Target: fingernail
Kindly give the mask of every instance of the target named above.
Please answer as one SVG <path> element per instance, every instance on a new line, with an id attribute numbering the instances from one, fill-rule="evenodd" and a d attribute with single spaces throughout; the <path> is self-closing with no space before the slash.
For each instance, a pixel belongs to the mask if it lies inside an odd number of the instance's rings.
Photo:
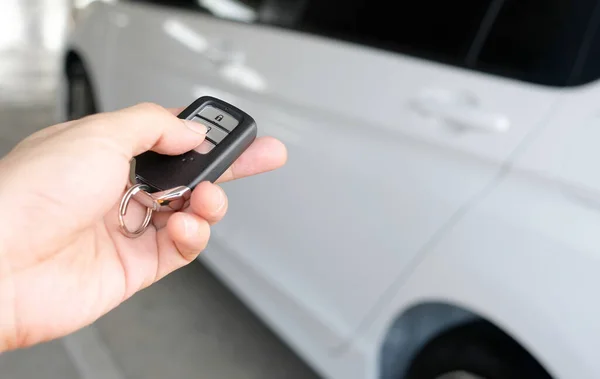
<path id="1" fill-rule="evenodd" d="M 216 188 L 218 189 L 218 197 L 217 201 L 218 207 L 217 206 L 216 212 L 218 212 L 224 207 L 225 203 L 225 193 L 223 189 L 219 186 L 217 184 Z"/>
<path id="2" fill-rule="evenodd" d="M 206 134 L 207 132 L 207 127 L 201 123 L 189 120 L 183 120 L 186 126 L 193 131 L 200 134 Z"/>
<path id="3" fill-rule="evenodd" d="M 187 238 L 188 238 L 194 235 L 195 231 L 195 226 L 192 220 L 186 215 L 187 216 L 183 218 L 184 234 Z"/>

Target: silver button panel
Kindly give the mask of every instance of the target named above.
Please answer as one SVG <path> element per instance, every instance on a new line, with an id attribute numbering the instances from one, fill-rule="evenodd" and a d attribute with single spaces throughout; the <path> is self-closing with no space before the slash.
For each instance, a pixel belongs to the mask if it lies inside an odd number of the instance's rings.
<path id="1" fill-rule="evenodd" d="M 227 136 L 227 133 L 221 129 L 217 127 L 213 127 L 209 130 L 207 134 L 207 138 L 218 144 L 219 143 Z"/>
<path id="2" fill-rule="evenodd" d="M 217 124 L 229 132 L 231 132 L 239 123 L 237 119 L 228 113 L 209 105 L 202 108 L 198 115 L 213 123 Z"/>
<path id="3" fill-rule="evenodd" d="M 192 121 L 200 123 L 207 127 L 207 133 L 206 137 L 216 144 L 220 143 L 227 135 L 228 133 L 222 129 L 214 125 L 212 125 L 207 121 L 196 116 Z"/>

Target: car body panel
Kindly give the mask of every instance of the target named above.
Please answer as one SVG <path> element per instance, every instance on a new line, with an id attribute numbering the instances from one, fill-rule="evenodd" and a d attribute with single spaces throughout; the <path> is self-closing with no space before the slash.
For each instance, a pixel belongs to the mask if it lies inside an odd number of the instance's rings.
<path id="1" fill-rule="evenodd" d="M 572 90 L 565 91 L 565 99 L 545 125 L 543 130 L 522 153 L 517 154 L 513 159 L 513 165 L 518 168 L 536 173 L 549 179 L 568 184 L 565 190 L 577 193 L 584 197 L 588 197 L 596 203 L 600 202 L 600 175 L 595 175 L 600 159 L 600 151 L 597 146 L 600 136 L 600 107 L 597 100 L 600 95 L 600 86 L 596 83 L 592 83 Z"/>
<path id="2" fill-rule="evenodd" d="M 379 345 L 387 333 L 393 317 L 419 302 L 445 302 L 458 305 L 492 322 L 514 338 L 542 363 L 555 378 L 597 378 L 600 374 L 600 365 L 596 356 L 599 346 L 600 325 L 595 321 L 600 317 L 600 307 L 593 301 L 595 289 L 600 285 L 598 277 L 600 236 L 600 212 L 571 197 L 563 191 L 563 185 L 520 170 L 514 170 L 498 179 L 498 184 L 478 200 L 459 222 L 449 228 L 442 239 L 425 254 L 424 259 L 405 281 L 397 283 L 397 290 L 374 316 L 370 325 L 357 335 L 348 351 L 370 350 L 371 345 Z"/>

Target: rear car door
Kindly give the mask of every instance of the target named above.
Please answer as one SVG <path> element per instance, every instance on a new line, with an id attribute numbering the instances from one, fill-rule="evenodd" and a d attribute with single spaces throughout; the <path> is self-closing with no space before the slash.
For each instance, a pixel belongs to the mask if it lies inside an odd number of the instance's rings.
<path id="1" fill-rule="evenodd" d="M 231 198 L 228 215 L 213 231 L 209 248 L 203 258 L 273 327 L 306 354 L 316 357 L 347 340 L 376 307 L 397 280 L 418 263 L 419 254 L 492 180 L 519 144 L 540 124 L 561 96 L 552 86 L 567 78 L 582 41 L 592 6 L 590 2 L 528 0 L 444 2 L 333 1 L 329 0 L 201 1 L 123 1 L 112 6 L 114 56 L 111 85 L 112 109 L 144 101 L 155 101 L 167 106 L 184 106 L 199 95 L 213 95 L 232 102 L 257 118 L 259 134 L 279 137 L 289 148 L 289 164 L 275 172 L 223 185 Z"/>

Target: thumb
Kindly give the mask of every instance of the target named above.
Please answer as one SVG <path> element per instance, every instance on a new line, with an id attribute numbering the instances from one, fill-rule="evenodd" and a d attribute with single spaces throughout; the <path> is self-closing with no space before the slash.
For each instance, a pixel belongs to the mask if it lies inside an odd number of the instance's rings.
<path id="1" fill-rule="evenodd" d="M 100 133 L 106 133 L 114 142 L 118 143 L 123 152 L 130 158 L 149 150 L 162 154 L 175 155 L 182 154 L 193 149 L 202 143 L 205 137 L 207 129 L 202 123 L 180 119 L 168 110 L 158 105 L 150 103 L 143 103 L 121 110 L 102 114 L 98 120 L 97 127 L 102 129 Z"/>

